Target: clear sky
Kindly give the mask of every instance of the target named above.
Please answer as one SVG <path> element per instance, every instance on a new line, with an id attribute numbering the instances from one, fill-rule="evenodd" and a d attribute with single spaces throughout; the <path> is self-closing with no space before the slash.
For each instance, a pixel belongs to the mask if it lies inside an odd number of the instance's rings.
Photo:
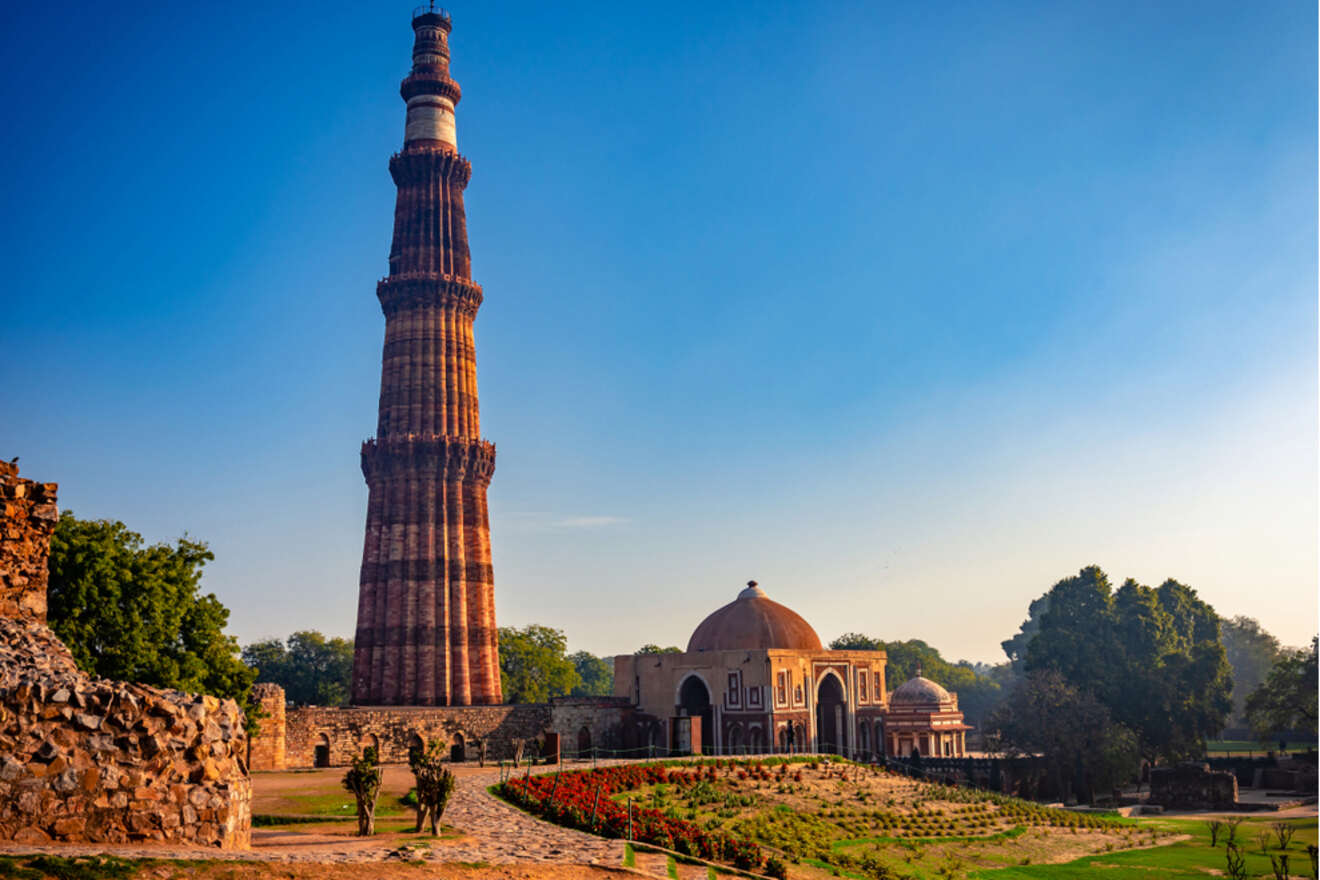
<path id="1" fill-rule="evenodd" d="M 1087 563 L 1153 585 L 1175 576 L 1226 615 L 1250 614 L 1291 645 L 1317 630 L 1317 7 L 1305 2 L 1102 3 L 467 3 L 453 7 L 459 148 L 475 165 L 467 202 L 474 277 L 487 293 L 476 327 L 484 434 L 499 446 L 490 499 L 499 622 L 562 627 L 573 649 L 625 653 L 646 642 L 677 644 L 750 578 L 805 616 L 827 641 L 845 631 L 927 640 L 951 658 L 997 661 L 1032 599 Z M 0 29 L 4 299 L 0 335 L 0 455 L 19 455 L 25 476 L 61 483 L 60 504 L 82 516 L 119 518 L 154 541 L 186 533 L 208 541 L 217 556 L 203 582 L 232 609 L 231 629 L 243 642 L 305 628 L 352 635 L 366 496 L 357 450 L 375 426 L 383 323 L 373 285 L 386 272 L 394 193 L 386 162 L 402 141 L 411 3 L 19 4 Z"/>

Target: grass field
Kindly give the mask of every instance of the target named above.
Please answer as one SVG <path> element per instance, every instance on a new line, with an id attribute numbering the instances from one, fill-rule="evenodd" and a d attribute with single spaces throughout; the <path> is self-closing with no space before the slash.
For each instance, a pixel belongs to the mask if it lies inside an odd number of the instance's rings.
<path id="1" fill-rule="evenodd" d="M 1149 880 L 1153 878 L 1225 876 L 1226 848 L 1222 837 L 1216 847 L 1211 847 L 1209 832 L 1205 820 L 1148 818 L 1140 820 L 1141 827 L 1161 829 L 1181 839 L 1157 847 L 1089 856 L 1062 864 L 1014 866 L 995 870 L 975 870 L 968 877 L 992 880 L 1067 880 L 1102 877 L 1106 880 Z M 1289 877 L 1310 878 L 1314 876 L 1306 847 L 1317 845 L 1317 820 L 1313 818 L 1283 820 L 1297 830 L 1286 852 L 1279 850 L 1271 828 L 1277 817 L 1247 818 L 1237 830 L 1237 840 L 1244 850 L 1246 877 L 1275 877 L 1269 856 L 1289 855 Z M 1257 836 L 1261 830 L 1271 834 L 1267 853 L 1262 852 Z"/>
<path id="2" fill-rule="evenodd" d="M 1270 751 L 1278 751 L 1279 742 L 1263 742 L 1247 740 L 1209 740 L 1206 745 L 1208 754 L 1213 755 L 1248 755 L 1263 756 Z M 1316 749 L 1318 744 L 1298 741 L 1289 741 L 1286 751 L 1291 752 L 1305 752 L 1308 748 Z"/>

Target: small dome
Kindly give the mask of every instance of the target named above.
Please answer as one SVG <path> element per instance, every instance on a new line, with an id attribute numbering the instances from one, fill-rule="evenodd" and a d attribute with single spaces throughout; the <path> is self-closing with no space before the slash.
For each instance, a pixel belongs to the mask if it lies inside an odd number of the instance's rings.
<path id="1" fill-rule="evenodd" d="M 890 696 L 890 707 L 901 705 L 919 705 L 940 704 L 952 701 L 952 697 L 941 685 L 921 676 L 919 669 L 918 674 L 898 687 Z"/>
<path id="2" fill-rule="evenodd" d="M 751 649 L 780 649 L 822 651 L 823 647 L 818 635 L 804 619 L 789 608 L 770 599 L 755 581 L 750 581 L 734 601 L 713 612 L 694 630 L 687 647 L 687 652 Z"/>

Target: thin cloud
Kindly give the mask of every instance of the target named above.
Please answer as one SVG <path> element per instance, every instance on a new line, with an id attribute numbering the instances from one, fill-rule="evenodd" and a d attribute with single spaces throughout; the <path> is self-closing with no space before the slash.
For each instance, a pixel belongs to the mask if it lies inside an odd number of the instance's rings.
<path id="1" fill-rule="evenodd" d="M 629 519 L 625 517 L 601 515 L 603 516 L 575 516 L 562 518 L 551 523 L 552 528 L 599 528 L 629 523 Z"/>
<path id="2" fill-rule="evenodd" d="M 610 515 L 560 515 L 543 512 L 515 512 L 508 515 L 514 527 L 520 530 L 531 531 L 544 531 L 564 529 L 579 529 L 583 530 L 607 528 L 631 522 L 630 518 Z"/>

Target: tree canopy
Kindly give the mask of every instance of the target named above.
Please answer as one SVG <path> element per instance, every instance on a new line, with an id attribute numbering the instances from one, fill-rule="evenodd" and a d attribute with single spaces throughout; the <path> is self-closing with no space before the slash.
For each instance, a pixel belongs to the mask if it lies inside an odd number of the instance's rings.
<path id="1" fill-rule="evenodd" d="M 148 546 L 120 521 L 79 519 L 70 511 L 64 511 L 52 537 L 49 557 L 48 624 L 69 648 L 81 669 L 97 676 L 231 698 L 246 704 L 256 673 L 241 661 L 237 641 L 223 632 L 230 613 L 212 593 L 201 594 L 202 567 L 214 557 L 205 543 L 182 537 L 173 545 L 161 543 Z"/>
<path id="2" fill-rule="evenodd" d="M 279 639 L 268 639 L 247 645 L 242 652 L 243 661 L 256 670 L 258 680 L 278 684 L 284 689 L 286 700 L 302 705 L 343 706 L 350 698 L 354 646 L 352 640 L 336 637 L 327 639 L 322 633 L 315 631 L 299 631 L 290 635 L 286 642 Z"/>
<path id="3" fill-rule="evenodd" d="M 579 677 L 579 684 L 573 687 L 570 696 L 609 696 L 613 694 L 613 663 L 610 659 L 598 657 L 586 651 L 579 651 L 572 654 L 568 658 L 572 663 Z"/>
<path id="4" fill-rule="evenodd" d="M 861 633 L 851 632 L 842 635 L 829 643 L 830 650 L 883 650 L 887 652 L 886 675 L 888 686 L 892 689 L 916 675 L 919 668 L 923 675 L 958 695 L 960 708 L 969 722 L 978 727 L 1003 697 L 1001 680 L 1004 676 L 993 670 L 989 675 L 979 671 L 968 661 L 952 663 L 943 658 L 938 649 L 919 639 L 887 642 Z"/>
<path id="5" fill-rule="evenodd" d="M 1284 652 L 1271 669 L 1266 679 L 1246 700 L 1246 714 L 1254 733 L 1263 740 L 1269 737 L 1290 731 L 1298 731 L 1308 734 L 1313 740 L 1317 733 L 1317 639 L 1313 637 L 1310 648 Z"/>
<path id="6" fill-rule="evenodd" d="M 1220 619 L 1221 638 L 1232 673 L 1233 685 L 1231 696 L 1233 704 L 1229 724 L 1246 724 L 1245 709 L 1246 700 L 1265 680 L 1281 653 L 1279 640 L 1263 629 L 1257 620 L 1244 616 L 1237 616 L 1230 619 Z"/>
<path id="7" fill-rule="evenodd" d="M 582 683 L 573 661 L 566 656 L 567 641 L 563 631 L 532 623 L 524 628 L 503 627 L 499 628 L 499 648 L 501 683 L 505 702 L 516 703 L 546 702 L 553 697 L 567 695 Z"/>
<path id="8" fill-rule="evenodd" d="M 683 653 L 681 649 L 675 646 L 661 647 L 655 644 L 648 643 L 639 648 L 635 653 L 639 655 L 672 654 Z"/>
<path id="9" fill-rule="evenodd" d="M 1115 592 L 1101 568 L 1092 565 L 1057 583 L 1048 594 L 1048 605 L 1040 619 L 1039 630 L 1026 647 L 1025 671 L 1056 671 L 1072 688 L 1103 703 L 1116 721 L 1134 733 L 1143 755 L 1173 760 L 1204 755 L 1204 739 L 1222 729 L 1230 707 L 1231 672 L 1220 640 L 1219 617 L 1191 588 L 1170 579 L 1154 590 L 1129 579 Z"/>
<path id="10" fill-rule="evenodd" d="M 993 714 L 989 722 L 997 747 L 1010 755 L 1039 755 L 1044 760 L 1055 791 L 1066 798 L 1071 794 L 1090 802 L 1097 792 L 1106 792 L 1131 777 L 1137 758 L 1137 741 L 1131 730 L 1114 720 L 1108 708 L 1093 696 L 1071 686 L 1057 670 L 1035 670 L 1017 681 L 1007 700 Z"/>
<path id="11" fill-rule="evenodd" d="M 204 543 L 181 537 L 173 547 L 164 543 L 148 546 L 122 523 L 105 520 L 80 520 L 70 511 L 64 512 L 51 539 L 48 602 L 49 624 L 70 649 L 81 668 L 100 676 L 228 697 L 242 696 L 251 687 L 253 673 L 239 660 L 237 641 L 223 633 L 229 612 L 213 594 L 200 594 L 201 568 L 214 557 Z"/>

